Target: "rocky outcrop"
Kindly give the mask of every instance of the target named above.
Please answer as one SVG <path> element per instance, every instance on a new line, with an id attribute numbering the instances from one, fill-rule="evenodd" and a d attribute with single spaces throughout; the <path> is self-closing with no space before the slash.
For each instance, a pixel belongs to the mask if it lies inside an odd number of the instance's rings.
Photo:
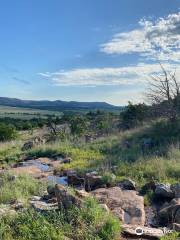
<path id="1" fill-rule="evenodd" d="M 61 208 L 67 209 L 74 205 L 78 206 L 78 207 L 82 205 L 84 201 L 84 200 L 88 195 L 89 194 L 82 190 L 81 191 L 75 190 L 77 191 L 73 191 L 70 189 L 61 185 L 56 184 L 55 187 L 55 196 L 56 196 L 59 207 L 60 208 Z"/>
<path id="2" fill-rule="evenodd" d="M 176 183 L 178 184 L 171 185 L 171 189 L 174 194 L 175 199 L 176 198 L 180 198 L 180 183 Z"/>
<path id="3" fill-rule="evenodd" d="M 172 199 L 174 196 L 174 194 L 172 190 L 171 189 L 171 185 L 169 184 L 157 184 L 156 187 L 155 191 L 155 195 L 158 197 L 164 198 L 168 198 Z"/>
<path id="4" fill-rule="evenodd" d="M 132 191 L 130 190 L 124 191 L 122 190 L 118 187 L 115 187 L 111 188 L 102 188 L 95 190 L 91 192 L 100 203 L 106 204 L 113 214 L 117 216 L 120 220 L 127 224 L 134 224 L 143 226 L 145 223 L 144 198 L 140 196 L 138 196 L 136 191 Z"/>
<path id="5" fill-rule="evenodd" d="M 174 223 L 173 222 L 172 229 L 175 231 L 180 232 L 180 224 Z"/>
<path id="6" fill-rule="evenodd" d="M 29 200 L 30 205 L 37 211 L 40 212 L 49 211 L 53 211 L 58 209 L 58 205 L 57 202 L 50 203 L 46 200 L 40 197 L 36 196 L 32 197 Z"/>
<path id="7" fill-rule="evenodd" d="M 161 222 L 165 224 L 177 223 L 180 224 L 180 198 L 176 198 L 178 199 L 174 199 L 169 203 L 164 204 L 164 205 L 158 213 L 158 215 L 160 219 Z"/>
<path id="8" fill-rule="evenodd" d="M 98 173 L 96 172 L 89 172 L 91 173 L 87 173 L 85 176 L 85 190 L 88 191 L 94 190 L 98 188 L 102 187 L 103 182 L 102 180 L 102 176 L 98 175 Z"/>
<path id="9" fill-rule="evenodd" d="M 66 172 L 68 184 L 74 186 L 79 186 L 83 185 L 84 187 L 84 180 L 85 182 L 84 178 L 83 178 L 79 176 L 78 175 L 76 171 L 70 171 L 70 170 Z"/>

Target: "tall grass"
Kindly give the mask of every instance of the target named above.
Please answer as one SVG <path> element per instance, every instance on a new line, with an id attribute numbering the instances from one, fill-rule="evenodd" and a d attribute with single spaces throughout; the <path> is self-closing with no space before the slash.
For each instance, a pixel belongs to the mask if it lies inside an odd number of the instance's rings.
<path id="1" fill-rule="evenodd" d="M 82 208 L 72 207 L 71 209 L 58 211 L 59 212 L 51 212 L 48 214 L 43 215 L 33 210 L 28 210 L 13 217 L 6 217 L 0 220 L 0 239 L 5 240 L 45 240 L 43 239 L 52 240 L 63 240 L 67 239 L 80 240 L 112 240 L 119 239 L 120 235 L 120 224 L 118 220 L 110 215 L 102 209 L 99 206 L 93 199 L 87 199 L 83 207 Z"/>
<path id="2" fill-rule="evenodd" d="M 22 153 L 21 150 L 22 143 L 21 140 L 14 140 L 16 141 L 4 142 L 6 143 L 0 142 L 0 164 L 1 166 L 8 163 L 15 162 L 19 160 Z"/>
<path id="3" fill-rule="evenodd" d="M 0 191 L 0 204 L 5 204 L 10 202 L 16 200 L 26 201 L 30 196 L 40 194 L 45 190 L 45 183 L 42 183 L 36 180 L 28 175 L 21 175 L 17 176 L 14 180 L 11 179 L 11 175 L 7 174 L 2 174 L 0 177 L 1 184 Z"/>

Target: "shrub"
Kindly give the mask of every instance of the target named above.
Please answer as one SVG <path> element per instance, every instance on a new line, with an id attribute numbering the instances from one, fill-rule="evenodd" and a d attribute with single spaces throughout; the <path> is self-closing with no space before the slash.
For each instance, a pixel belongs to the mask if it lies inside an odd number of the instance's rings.
<path id="1" fill-rule="evenodd" d="M 1 123 L 0 126 L 0 141 L 6 141 L 14 139 L 17 137 L 17 133 L 14 127 L 10 125 L 8 125 Z"/>

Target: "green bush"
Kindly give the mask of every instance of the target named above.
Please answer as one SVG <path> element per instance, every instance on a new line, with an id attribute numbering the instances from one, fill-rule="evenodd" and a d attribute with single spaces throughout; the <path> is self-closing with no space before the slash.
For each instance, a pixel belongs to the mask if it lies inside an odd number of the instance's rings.
<path id="1" fill-rule="evenodd" d="M 17 137 L 17 133 L 14 127 L 10 125 L 8 125 L 1 123 L 0 126 L 0 141 L 6 141 L 15 139 Z"/>

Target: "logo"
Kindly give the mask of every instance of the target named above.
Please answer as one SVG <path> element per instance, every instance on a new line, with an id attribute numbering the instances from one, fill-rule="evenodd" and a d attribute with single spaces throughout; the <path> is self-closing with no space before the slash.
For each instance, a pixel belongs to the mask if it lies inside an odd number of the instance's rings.
<path id="1" fill-rule="evenodd" d="M 137 227 L 135 230 L 136 235 L 140 236 L 143 235 L 144 231 L 141 227 Z"/>

